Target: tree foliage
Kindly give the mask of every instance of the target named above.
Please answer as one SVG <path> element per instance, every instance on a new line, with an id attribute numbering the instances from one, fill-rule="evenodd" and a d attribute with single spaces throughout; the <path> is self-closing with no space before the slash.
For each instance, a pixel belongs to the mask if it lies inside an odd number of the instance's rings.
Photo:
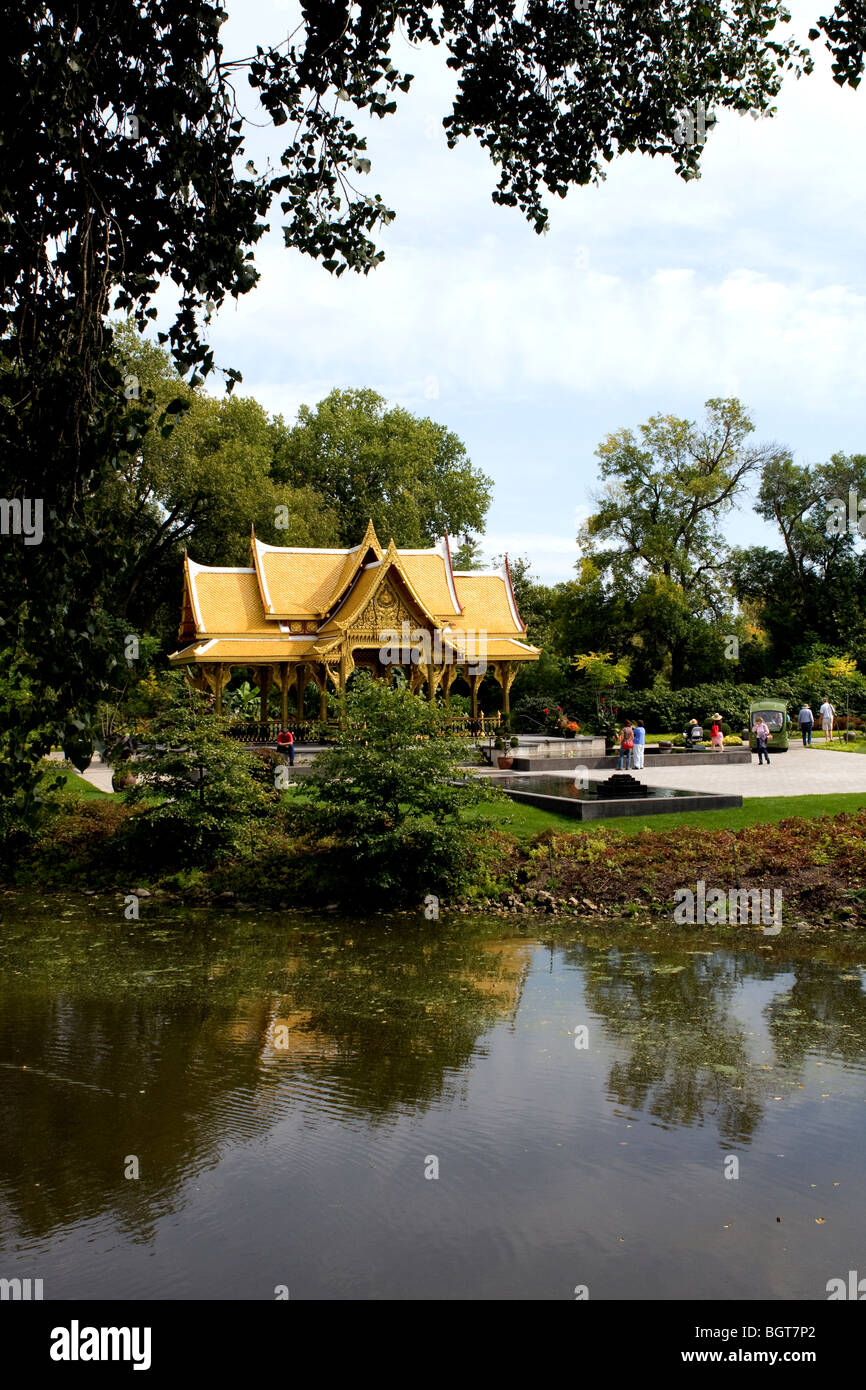
<path id="1" fill-rule="evenodd" d="M 357 544 L 370 517 L 383 543 L 392 537 L 398 545 L 412 548 L 431 544 L 446 533 L 482 527 L 489 503 L 491 480 L 472 467 L 463 444 L 453 432 L 428 418 L 418 418 L 399 406 L 388 408 L 384 399 L 372 389 L 334 390 L 313 409 L 302 405 L 294 428 L 284 430 L 276 445 L 273 476 L 293 488 L 315 492 L 327 499 L 336 516 L 342 545 Z"/>
<path id="2" fill-rule="evenodd" d="M 784 457 L 764 468 L 755 508 L 762 517 L 776 525 L 783 549 L 773 550 L 760 546 L 733 550 L 731 573 L 734 592 L 742 602 L 751 604 L 768 635 L 771 659 L 777 662 L 799 661 L 817 643 L 855 652 L 862 663 L 866 658 L 866 563 L 859 524 L 858 499 L 866 499 L 866 455 L 837 453 L 824 464 L 798 465 Z M 845 524 L 839 528 L 834 501 L 845 510 Z M 849 518 L 849 494 L 853 494 L 855 515 Z"/>
<path id="3" fill-rule="evenodd" d="M 413 78 L 393 65 L 391 47 L 399 30 L 411 43 L 441 44 L 459 81 L 453 107 L 443 122 L 449 144 L 472 135 L 488 150 L 499 175 L 494 200 L 520 209 L 539 232 L 549 223 L 543 197 L 603 177 L 602 165 L 627 149 L 668 156 L 682 177 L 697 175 L 702 146 L 678 135 L 684 109 L 770 110 L 785 73 L 812 68 L 805 48 L 776 29 L 789 15 L 773 1 L 639 4 L 592 0 L 588 7 L 531 0 L 519 11 L 503 0 L 491 3 L 302 5 L 303 24 L 283 43 L 233 58 L 224 53 L 219 35 L 227 11 L 208 0 L 118 0 L 110 8 L 54 0 L 6 7 L 0 71 L 5 108 L 0 223 L 4 272 L 0 298 L 0 493 L 44 505 L 45 532 L 38 546 L 3 537 L 0 591 L 0 660 L 30 681 L 27 731 L 22 731 L 18 701 L 0 701 L 0 748 L 10 781 L 23 788 L 32 774 L 31 751 L 81 732 L 122 655 L 109 603 L 126 545 L 127 516 L 102 504 L 150 428 L 167 432 L 190 403 L 188 397 L 130 396 L 113 351 L 110 310 L 130 314 L 139 332 L 157 317 L 156 292 L 170 281 L 177 304 L 163 339 L 192 387 L 215 366 L 206 324 L 226 299 L 248 293 L 258 280 L 253 254 L 278 203 L 287 247 L 319 259 L 329 271 L 366 273 L 384 257 L 372 238 L 394 213 L 360 185 L 372 166 L 352 116 L 390 116 Z M 864 64 L 863 0 L 842 0 L 814 29 L 833 55 L 835 81 L 857 86 Z M 292 131 L 279 165 L 260 174 L 245 156 L 247 83 L 274 125 Z M 415 524 L 413 510 L 390 498 L 397 523 Z M 230 388 L 240 375 L 227 366 Z"/>
<path id="4" fill-rule="evenodd" d="M 139 737 L 140 748 L 132 765 L 138 781 L 125 795 L 132 804 L 141 803 L 145 810 L 124 824 L 129 862 L 145 869 L 155 867 L 206 867 L 249 842 L 250 819 L 261 819 L 276 811 L 279 793 L 265 783 L 252 755 L 227 736 L 228 719 L 217 718 L 199 693 L 186 689 L 180 675 L 168 677 L 174 696 L 152 721 L 147 732 Z"/>
<path id="5" fill-rule="evenodd" d="M 361 673 L 344 699 L 342 729 L 337 746 L 319 755 L 303 788 L 310 801 L 297 807 L 298 823 L 313 841 L 327 844 L 329 883 L 343 896 L 363 893 L 397 902 L 422 902 L 426 893 L 452 894 L 470 885 L 483 865 L 484 853 L 475 827 L 462 816 L 466 810 L 497 795 L 486 781 L 469 775 L 461 764 L 466 755 L 466 745 L 448 735 L 437 709 L 404 688 L 392 688 Z"/>

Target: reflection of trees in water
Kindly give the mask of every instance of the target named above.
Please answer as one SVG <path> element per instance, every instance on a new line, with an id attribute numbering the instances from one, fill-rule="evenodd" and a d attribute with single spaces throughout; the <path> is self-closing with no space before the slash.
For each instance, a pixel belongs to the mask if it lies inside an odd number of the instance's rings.
<path id="1" fill-rule="evenodd" d="M 449 1091 L 487 1027 L 513 1010 L 530 953 L 524 941 L 495 943 L 461 924 L 456 942 L 429 924 L 396 932 L 380 925 L 308 930 L 239 918 L 228 924 L 200 917 L 169 933 L 153 913 L 152 928 L 117 924 L 118 913 L 48 925 L 44 917 L 17 918 L 0 939 L 0 1186 L 22 1229 L 38 1234 L 109 1209 L 133 1238 L 146 1240 L 193 1173 L 216 1163 L 221 1147 L 261 1134 L 298 1104 L 311 1080 L 317 1093 L 305 1118 L 353 1112 L 363 1120 L 386 1118 L 402 1106 L 425 1106 Z M 284 1009 L 297 1015 L 292 1047 L 277 1056 L 272 1046 L 271 1024 Z M 134 1153 L 141 1162 L 141 1181 L 124 1178 L 124 1159 Z"/>
<path id="2" fill-rule="evenodd" d="M 774 997 L 764 1012 L 776 1056 L 791 1071 L 802 1072 L 808 1052 L 816 1050 L 850 1064 L 862 1065 L 866 1056 L 866 999 L 860 972 L 853 969 L 831 970 L 822 962 L 803 960 L 793 964 L 791 969 L 796 979 L 791 989 Z"/>
<path id="3" fill-rule="evenodd" d="M 765 1097 L 777 1088 L 772 1074 L 751 1063 L 747 1031 L 731 1010 L 735 991 L 748 980 L 766 980 L 793 969 L 798 984 L 767 1009 L 776 1065 L 800 1062 L 807 1049 L 817 1045 L 850 1060 L 862 1061 L 866 1050 L 866 1002 L 858 979 L 843 981 L 837 969 L 824 963 L 768 961 L 756 953 L 732 955 L 727 949 L 708 955 L 673 950 L 663 956 L 635 949 L 623 955 L 618 949 L 578 946 L 567 949 L 566 958 L 584 973 L 587 1006 L 604 1020 L 605 1031 L 627 1050 L 611 1064 L 608 1083 L 611 1094 L 624 1108 L 644 1109 L 665 1126 L 714 1123 L 724 1144 L 748 1142 L 763 1118 Z M 792 1008 L 802 1010 L 802 1026 L 798 1016 L 785 1018 Z M 819 1020 L 825 1031 L 817 1032 L 813 1021 Z"/>
<path id="4" fill-rule="evenodd" d="M 340 1092 L 343 1105 L 369 1120 L 388 1116 L 397 1105 L 417 1111 L 435 1101 L 452 1099 L 463 1085 L 466 1065 L 478 1050 L 478 1036 L 498 1020 L 513 1013 L 529 966 L 530 950 L 525 940 L 503 941 L 431 938 L 429 928 L 420 932 L 366 937 L 346 936 L 329 959 L 327 970 L 315 952 L 298 956 L 288 989 L 278 1003 L 280 1017 L 297 1018 L 292 1044 L 285 1053 L 268 1046 L 268 1057 L 282 1066 L 306 1055 L 319 1078 L 324 1057 L 314 1039 L 332 1040 L 326 1074 Z"/>

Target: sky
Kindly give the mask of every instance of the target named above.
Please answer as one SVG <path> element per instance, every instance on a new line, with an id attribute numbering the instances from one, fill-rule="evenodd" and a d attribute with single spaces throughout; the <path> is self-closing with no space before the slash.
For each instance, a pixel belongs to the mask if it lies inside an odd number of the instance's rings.
<path id="1" fill-rule="evenodd" d="M 818 43 L 816 73 L 782 88 L 776 118 L 755 120 L 726 112 L 708 133 L 700 181 L 682 182 L 668 159 L 629 154 L 609 164 L 607 181 L 552 200 L 550 233 L 539 237 L 520 214 L 490 201 L 496 174 L 483 149 L 468 140 L 449 152 L 441 128 L 455 80 L 440 49 L 412 49 L 400 38 L 394 61 L 417 78 L 395 114 L 369 126 L 370 174 L 358 178 L 364 191 L 379 192 L 398 217 L 377 237 L 387 260 L 368 276 L 333 277 L 317 263 L 283 247 L 278 207 L 255 259 L 262 278 L 254 292 L 221 308 L 209 331 L 218 364 L 242 371 L 242 391 L 291 421 L 302 403 L 313 406 L 335 387 L 373 387 L 390 402 L 443 423 L 464 441 L 472 462 L 495 481 L 482 550 L 529 557 L 533 574 L 548 584 L 573 577 L 578 524 L 590 513 L 599 482 L 595 450 L 607 433 L 669 413 L 700 421 L 707 398 L 736 395 L 756 425 L 750 442 L 784 444 L 799 463 L 823 461 L 836 451 L 866 452 L 862 405 L 866 383 L 866 285 L 863 230 L 866 218 L 866 81 L 859 92 L 835 85 Z M 242 57 L 284 38 L 297 22 L 298 6 L 285 0 L 228 0 L 223 42 L 227 57 Z M 749 497 L 723 528 L 736 544 L 778 544 L 776 533 L 755 515 Z M 279 160 L 286 128 L 252 130 L 249 149 L 259 169 Z M 798 0 L 789 7 L 801 40 L 821 8 Z M 243 110 L 264 122 L 253 93 L 240 93 Z"/>

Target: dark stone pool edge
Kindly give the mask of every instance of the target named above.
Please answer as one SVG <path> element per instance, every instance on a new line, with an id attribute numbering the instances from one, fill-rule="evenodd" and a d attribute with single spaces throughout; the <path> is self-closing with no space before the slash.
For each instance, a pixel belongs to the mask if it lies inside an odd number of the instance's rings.
<path id="1" fill-rule="evenodd" d="M 721 795 L 708 793 L 657 799 L 647 797 L 621 798 L 594 801 L 585 801 L 569 798 L 503 788 L 507 796 L 550 812 L 584 820 L 591 820 L 624 816 L 663 814 L 675 814 L 705 810 L 741 808 L 744 800 L 740 794 Z"/>
<path id="2" fill-rule="evenodd" d="M 657 767 L 691 767 L 698 765 L 751 764 L 752 756 L 748 749 L 726 749 L 717 754 L 696 752 L 691 753 L 647 754 L 644 770 L 651 770 Z M 563 758 L 537 758 L 521 755 L 517 752 L 513 760 L 513 770 L 523 772 L 567 771 L 580 766 L 593 770 L 616 768 L 618 759 L 616 755 Z"/>

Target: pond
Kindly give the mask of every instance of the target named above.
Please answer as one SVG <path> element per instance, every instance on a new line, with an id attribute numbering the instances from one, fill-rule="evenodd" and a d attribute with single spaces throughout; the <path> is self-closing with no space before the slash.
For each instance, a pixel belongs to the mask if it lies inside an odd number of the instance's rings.
<path id="1" fill-rule="evenodd" d="M 0 1277 L 42 1278 L 45 1298 L 273 1299 L 280 1285 L 295 1299 L 572 1299 L 579 1284 L 595 1299 L 826 1299 L 827 1281 L 862 1267 L 862 1158 L 866 1133 L 866 951 L 792 933 L 769 944 L 760 934 L 651 933 L 620 924 L 578 929 L 544 922 L 398 916 L 361 921 L 188 912 L 144 898 L 139 922 L 124 921 L 121 902 L 29 900 L 0 897 Z"/>
<path id="2" fill-rule="evenodd" d="M 550 774 L 514 774 L 497 776 L 496 783 L 510 799 L 583 820 L 616 818 L 626 815 L 642 815 L 742 807 L 742 798 L 740 794 L 675 789 L 648 785 L 630 773 L 617 772 L 597 779 Z"/>

